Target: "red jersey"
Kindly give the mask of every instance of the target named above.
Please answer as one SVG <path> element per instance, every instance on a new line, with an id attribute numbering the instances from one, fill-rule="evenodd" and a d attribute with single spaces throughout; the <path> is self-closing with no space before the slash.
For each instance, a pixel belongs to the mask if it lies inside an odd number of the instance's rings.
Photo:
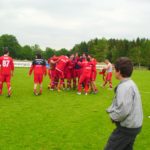
<path id="1" fill-rule="evenodd" d="M 14 69 L 14 66 L 13 59 L 10 57 L 6 55 L 2 56 L 0 58 L 0 64 L 1 68 L 0 69 L 2 71 L 0 71 L 2 75 L 11 75 L 11 71 L 15 70 Z"/>
<path id="2" fill-rule="evenodd" d="M 68 78 L 73 78 L 74 74 L 74 65 L 75 65 L 74 61 L 69 59 L 69 60 L 65 68 L 65 72 L 63 73 L 65 73 L 65 77 Z"/>
<path id="3" fill-rule="evenodd" d="M 31 75 L 33 70 L 34 70 L 34 74 L 45 74 L 45 76 L 47 72 L 46 71 L 46 63 L 44 59 L 35 59 L 32 63 L 29 73 L 29 75 Z"/>
<path id="4" fill-rule="evenodd" d="M 92 71 L 95 72 L 96 72 L 96 66 L 97 62 L 96 59 L 92 59 L 91 64 L 92 62 Z"/>
<path id="5" fill-rule="evenodd" d="M 77 63 L 81 66 L 82 66 L 82 75 L 90 77 L 92 72 L 92 67 L 93 67 L 92 63 L 85 60 L 86 61 L 80 62 Z"/>
<path id="6" fill-rule="evenodd" d="M 54 56 L 50 58 L 49 57 L 48 62 L 50 66 L 50 70 L 55 70 L 56 64 L 52 63 L 54 60 L 54 62 L 58 60 L 58 57 Z"/>
<path id="7" fill-rule="evenodd" d="M 69 60 L 67 66 L 67 67 L 69 70 L 73 70 L 75 65 L 74 61 L 73 60 Z"/>
<path id="8" fill-rule="evenodd" d="M 1 64 L 0 67 L 0 82 L 2 80 L 1 75 Z"/>
<path id="9" fill-rule="evenodd" d="M 66 56 L 63 55 L 58 58 L 58 62 L 56 64 L 56 70 L 63 72 L 64 71 L 66 66 L 69 61 L 69 58 Z"/>

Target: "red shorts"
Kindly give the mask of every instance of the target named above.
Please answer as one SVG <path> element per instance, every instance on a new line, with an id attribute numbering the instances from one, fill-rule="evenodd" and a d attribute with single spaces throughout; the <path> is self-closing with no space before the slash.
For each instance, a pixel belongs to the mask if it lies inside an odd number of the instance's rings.
<path id="1" fill-rule="evenodd" d="M 67 79 L 71 79 L 74 78 L 74 73 L 73 69 L 71 69 L 67 71 L 66 76 Z"/>
<path id="2" fill-rule="evenodd" d="M 74 78 L 78 77 L 76 78 L 80 78 L 80 77 L 82 73 L 82 69 L 75 69 L 74 72 L 74 76 L 73 74 Z"/>
<path id="3" fill-rule="evenodd" d="M 91 81 L 95 81 L 96 80 L 97 72 L 93 71 L 95 72 L 92 72 L 91 77 Z"/>
<path id="4" fill-rule="evenodd" d="M 34 83 L 38 83 L 41 84 L 43 80 L 43 74 L 34 74 Z"/>
<path id="5" fill-rule="evenodd" d="M 2 82 L 10 82 L 11 79 L 11 75 L 1 75 L 0 80 Z"/>
<path id="6" fill-rule="evenodd" d="M 57 78 L 62 79 L 64 79 L 64 72 L 60 70 L 56 70 L 56 72 L 55 70 Z"/>
<path id="7" fill-rule="evenodd" d="M 112 72 L 108 72 L 106 75 L 106 81 L 111 81 L 112 77 Z"/>
<path id="8" fill-rule="evenodd" d="M 0 82 L 2 82 L 2 76 L 0 74 Z"/>
<path id="9" fill-rule="evenodd" d="M 49 70 L 48 74 L 49 74 L 50 79 L 54 79 L 56 75 L 56 74 L 55 70 Z"/>

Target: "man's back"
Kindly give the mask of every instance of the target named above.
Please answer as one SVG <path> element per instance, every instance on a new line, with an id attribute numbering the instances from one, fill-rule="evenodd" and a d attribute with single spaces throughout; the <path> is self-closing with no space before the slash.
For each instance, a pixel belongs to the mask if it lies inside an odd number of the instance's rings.
<path id="1" fill-rule="evenodd" d="M 14 70 L 14 66 L 13 59 L 11 57 L 7 56 L 3 55 L 5 56 L 1 56 L 0 59 L 1 73 L 3 75 L 10 75 L 11 74 L 11 70 Z"/>
<path id="2" fill-rule="evenodd" d="M 36 59 L 32 62 L 32 66 L 35 74 L 44 74 L 44 73 L 46 69 L 46 63 L 44 59 Z"/>

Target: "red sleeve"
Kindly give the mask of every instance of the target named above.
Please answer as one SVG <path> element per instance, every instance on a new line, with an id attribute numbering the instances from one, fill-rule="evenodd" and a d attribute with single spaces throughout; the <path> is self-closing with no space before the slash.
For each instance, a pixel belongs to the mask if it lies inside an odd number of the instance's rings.
<path id="1" fill-rule="evenodd" d="M 12 58 L 11 61 L 11 70 L 14 71 L 14 63 Z"/>

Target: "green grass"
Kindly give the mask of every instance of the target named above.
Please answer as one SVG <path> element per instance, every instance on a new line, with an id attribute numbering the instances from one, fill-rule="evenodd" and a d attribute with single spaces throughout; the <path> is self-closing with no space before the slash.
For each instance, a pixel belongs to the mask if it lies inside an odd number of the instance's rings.
<path id="1" fill-rule="evenodd" d="M 107 89 L 103 89 L 99 86 L 102 84 L 102 79 L 98 74 L 97 84 L 100 92 L 96 95 L 87 95 L 89 96 L 81 95 L 76 95 L 76 91 L 65 91 L 58 93 L 55 91 L 48 91 L 47 87 L 49 80 L 47 76 L 44 80 L 43 87 L 43 94 L 37 97 L 33 95 L 33 77 L 28 77 L 28 69 L 16 69 L 12 82 L 13 94 L 11 98 L 6 98 L 7 93 L 5 84 L 4 88 L 5 88 L 2 96 L 0 96 L 0 150 L 102 150 L 106 143 L 108 138 L 112 131 L 115 127 L 111 122 L 108 116 L 105 111 L 106 109 L 111 103 L 113 95 L 113 91 Z M 150 114 L 150 87 L 149 83 L 150 75 L 150 71 L 138 71 L 140 70 L 134 72 L 133 79 L 137 84 L 141 92 L 144 112 L 144 123 L 142 132 L 139 135 L 135 143 L 135 150 L 148 150 L 150 141 L 149 139 L 150 131 L 150 120 L 148 117 Z M 117 85 L 118 81 L 113 79 L 114 86 Z"/>

